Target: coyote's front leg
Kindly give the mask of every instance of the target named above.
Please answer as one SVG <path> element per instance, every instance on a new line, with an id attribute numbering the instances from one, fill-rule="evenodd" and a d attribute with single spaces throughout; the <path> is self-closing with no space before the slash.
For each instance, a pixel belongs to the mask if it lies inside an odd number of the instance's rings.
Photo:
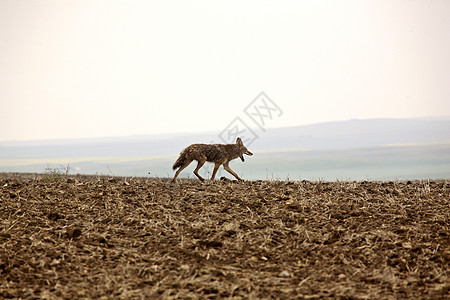
<path id="1" fill-rule="evenodd" d="M 217 172 L 219 167 L 220 167 L 221 164 L 220 163 L 216 163 L 214 167 L 213 172 L 211 177 L 211 181 L 213 181 Z"/>
<path id="2" fill-rule="evenodd" d="M 227 171 L 240 181 L 242 181 L 242 179 L 229 167 L 228 162 L 227 162 L 223 164 L 225 170 Z"/>

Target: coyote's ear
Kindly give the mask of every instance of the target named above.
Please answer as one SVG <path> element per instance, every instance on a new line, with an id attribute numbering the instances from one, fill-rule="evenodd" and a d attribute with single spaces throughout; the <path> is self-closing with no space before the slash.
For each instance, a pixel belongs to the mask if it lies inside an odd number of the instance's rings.
<path id="1" fill-rule="evenodd" d="M 236 144 L 241 145 L 243 145 L 243 143 L 240 137 L 239 136 L 236 140 Z"/>

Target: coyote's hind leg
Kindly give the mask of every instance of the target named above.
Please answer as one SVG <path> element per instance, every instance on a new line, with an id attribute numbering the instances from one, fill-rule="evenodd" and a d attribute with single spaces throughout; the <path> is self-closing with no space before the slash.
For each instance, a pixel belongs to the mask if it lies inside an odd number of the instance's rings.
<path id="1" fill-rule="evenodd" d="M 201 181 L 205 181 L 203 180 L 205 179 L 198 174 L 198 170 L 203 166 L 206 161 L 206 159 L 203 159 L 198 161 L 198 164 L 196 168 L 193 172 Z"/>
<path id="2" fill-rule="evenodd" d="M 190 161 L 186 161 L 176 172 L 172 181 L 172 182 L 176 182 L 176 180 L 181 171 L 187 167 L 192 161 L 191 159 Z"/>

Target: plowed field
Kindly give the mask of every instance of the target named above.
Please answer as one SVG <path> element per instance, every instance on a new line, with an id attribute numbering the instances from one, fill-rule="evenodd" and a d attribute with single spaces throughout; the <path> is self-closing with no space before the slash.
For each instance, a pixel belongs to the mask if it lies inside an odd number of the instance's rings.
<path id="1" fill-rule="evenodd" d="M 376 182 L 322 182 L 254 181 L 238 182 L 226 180 L 202 183 L 197 180 L 182 180 L 175 184 L 162 180 L 146 178 L 126 178 L 0 174 L 0 298 L 61 298 L 130 299 L 155 298 L 261 298 L 300 299 L 332 298 L 379 299 L 392 298 L 415 299 L 427 298 L 440 299 L 449 298 L 450 274 L 450 181 Z"/>

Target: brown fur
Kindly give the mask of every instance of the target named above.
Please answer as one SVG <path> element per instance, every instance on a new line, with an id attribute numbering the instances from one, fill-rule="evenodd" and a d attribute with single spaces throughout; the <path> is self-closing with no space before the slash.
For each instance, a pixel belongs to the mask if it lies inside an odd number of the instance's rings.
<path id="1" fill-rule="evenodd" d="M 202 181 L 205 180 L 198 174 L 198 170 L 203 166 L 205 162 L 213 162 L 215 165 L 211 179 L 213 181 L 220 164 L 231 174 L 239 180 L 242 180 L 228 165 L 230 161 L 239 157 L 244 161 L 243 153 L 250 156 L 253 155 L 243 144 L 241 139 L 238 137 L 235 144 L 193 144 L 184 149 L 180 154 L 173 166 L 174 171 L 179 168 L 175 174 L 173 181 L 175 181 L 181 171 L 189 165 L 194 159 L 199 163 L 193 173 Z"/>

